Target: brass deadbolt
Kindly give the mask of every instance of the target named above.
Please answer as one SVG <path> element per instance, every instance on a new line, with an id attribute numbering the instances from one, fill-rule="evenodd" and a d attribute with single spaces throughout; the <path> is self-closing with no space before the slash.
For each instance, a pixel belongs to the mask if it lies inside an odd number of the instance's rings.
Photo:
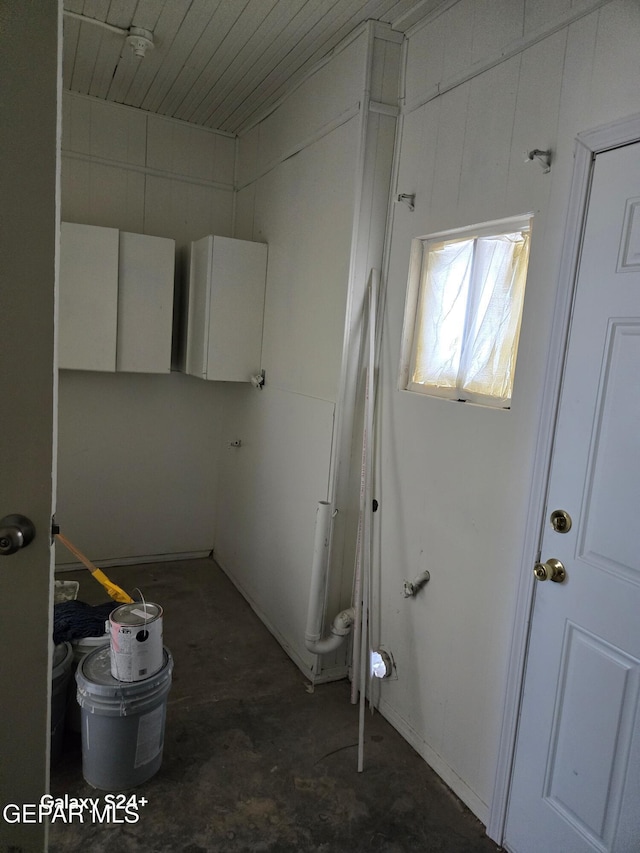
<path id="1" fill-rule="evenodd" d="M 572 520 L 569 514 L 564 510 L 559 509 L 552 512 L 550 518 L 551 525 L 556 532 L 561 533 L 568 533 L 572 525 Z"/>

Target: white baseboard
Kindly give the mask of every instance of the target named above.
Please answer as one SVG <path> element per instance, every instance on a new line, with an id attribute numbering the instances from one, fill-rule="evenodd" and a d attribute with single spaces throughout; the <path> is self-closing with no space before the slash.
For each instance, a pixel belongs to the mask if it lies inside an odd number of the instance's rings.
<path id="1" fill-rule="evenodd" d="M 211 550 L 207 551 L 185 552 L 178 553 L 148 555 L 113 558 L 96 561 L 99 568 L 125 566 L 142 564 L 179 561 L 206 558 L 211 555 Z M 63 572 L 74 571 L 84 568 L 83 564 L 76 561 L 55 564 L 55 572 Z"/>
<path id="2" fill-rule="evenodd" d="M 336 665 L 323 668 L 320 672 L 315 674 L 313 678 L 314 685 L 323 684 L 346 679 L 349 675 L 349 667 L 346 665 Z"/>
<path id="3" fill-rule="evenodd" d="M 381 698 L 378 707 L 379 711 L 387 720 L 411 745 L 418 753 L 440 777 L 453 792 L 473 813 L 486 827 L 489 814 L 489 806 L 481 800 L 455 772 L 423 739 L 410 725 L 406 720 L 402 718 L 388 702 Z"/>
<path id="4" fill-rule="evenodd" d="M 258 604 L 225 568 L 214 554 L 214 559 L 225 575 L 243 597 L 261 621 L 294 663 L 301 671 L 307 680 L 314 685 L 345 679 L 348 673 L 347 666 L 337 666 L 325 669 L 318 674 L 308 665 L 294 648 L 269 619 Z"/>

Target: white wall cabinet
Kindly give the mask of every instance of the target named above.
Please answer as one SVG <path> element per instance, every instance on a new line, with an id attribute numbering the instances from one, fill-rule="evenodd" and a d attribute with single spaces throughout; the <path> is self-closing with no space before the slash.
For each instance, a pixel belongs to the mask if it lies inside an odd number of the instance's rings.
<path id="1" fill-rule="evenodd" d="M 119 240 L 119 269 L 118 324 L 116 351 L 116 371 L 152 373 L 169 373 L 171 368 L 171 356 L 175 251 L 175 242 L 171 239 L 120 231 Z"/>
<path id="2" fill-rule="evenodd" d="M 61 222 L 58 355 L 60 368 L 106 371 L 115 371 L 118 301 L 118 257 L 119 233 L 117 229 Z"/>
<path id="3" fill-rule="evenodd" d="M 209 380 L 248 381 L 260 370 L 267 258 L 267 244 L 215 236 L 207 236 L 191 244 L 189 275 L 189 300 L 185 362 L 185 373 Z"/>
<path id="4" fill-rule="evenodd" d="M 59 368 L 114 372 L 169 373 L 171 366 L 175 242 L 170 239 L 118 231 L 117 229 L 63 222 L 61 228 L 59 323 Z"/>

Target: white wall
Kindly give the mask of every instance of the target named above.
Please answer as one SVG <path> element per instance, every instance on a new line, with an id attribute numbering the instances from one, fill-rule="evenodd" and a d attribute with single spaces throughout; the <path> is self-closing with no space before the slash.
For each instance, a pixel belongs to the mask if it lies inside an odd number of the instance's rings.
<path id="1" fill-rule="evenodd" d="M 385 116 L 378 122 L 368 116 L 368 96 L 397 99 L 398 45 L 365 28 L 285 99 L 281 106 L 239 140 L 236 236 L 269 243 L 262 363 L 267 383 L 262 391 L 238 388 L 227 394 L 228 408 L 223 441 L 242 440 L 242 448 L 221 454 L 215 556 L 304 672 L 317 680 L 345 674 L 345 649 L 336 656 L 318 659 L 304 647 L 316 507 L 319 500 L 330 499 L 343 368 L 345 325 L 356 320 L 363 297 L 366 265 L 376 252 L 381 256 L 396 119 Z M 329 624 L 339 609 L 350 604 L 352 564 L 343 567 L 338 553 L 327 608 Z M 360 227 L 359 216 L 381 200 L 382 215 Z M 384 65 L 394 76 L 375 75 Z M 348 460 L 350 440 L 343 449 Z"/>
<path id="2" fill-rule="evenodd" d="M 380 709 L 484 822 L 488 815 L 501 719 L 501 706 L 513 608 L 521 561 L 526 509 L 548 335 L 557 279 L 575 136 L 578 132 L 640 110 L 639 66 L 640 8 L 634 0 L 617 0 L 604 4 L 524 0 L 483 3 L 462 0 L 409 35 L 406 74 L 406 106 L 396 192 L 416 192 L 416 212 L 396 205 L 392 227 L 380 385 L 377 488 L 378 594 L 377 640 L 393 653 L 399 678 L 380 685 Z M 413 236 L 534 211 L 530 267 L 512 409 L 506 412 L 414 395 L 396 390 L 410 243 Z M 415 599 L 403 599 L 402 583 L 428 568 L 432 580 Z M 554 162 L 548 175 L 536 163 L 525 163 L 526 150 L 552 148 Z"/>
<path id="3" fill-rule="evenodd" d="M 160 555 L 207 553 L 213 548 L 214 509 L 223 394 L 218 383 L 207 383 L 176 373 L 168 375 L 105 374 L 79 371 L 60 371 L 58 519 L 64 533 L 92 559 L 103 564 Z M 188 242 L 210 233 L 232 236 L 235 139 L 204 129 L 65 92 L 63 112 L 62 219 L 172 238 L 176 241 L 178 303 L 180 296 Z M 60 545 L 56 554 L 59 565 L 75 561 Z"/>
<path id="4" fill-rule="evenodd" d="M 224 441 L 240 438 L 244 446 L 221 455 L 215 548 L 215 556 L 302 669 L 311 672 L 317 660 L 303 646 L 317 501 L 326 500 L 335 404 L 337 398 L 349 272 L 359 133 L 359 109 L 367 42 L 362 36 L 303 84 L 279 109 L 239 140 L 236 237 L 267 242 L 269 249 L 262 359 L 267 380 L 263 390 L 239 388 L 227 394 L 228 407 Z"/>

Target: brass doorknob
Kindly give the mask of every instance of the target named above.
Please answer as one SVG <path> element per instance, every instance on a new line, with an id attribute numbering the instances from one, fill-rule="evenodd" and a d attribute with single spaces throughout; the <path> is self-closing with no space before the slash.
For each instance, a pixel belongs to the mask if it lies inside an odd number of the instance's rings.
<path id="1" fill-rule="evenodd" d="M 566 571 L 564 566 L 560 560 L 552 558 L 543 563 L 536 563 L 534 570 L 534 574 L 537 580 L 542 581 L 551 580 L 557 583 L 562 583 L 566 578 Z"/>

